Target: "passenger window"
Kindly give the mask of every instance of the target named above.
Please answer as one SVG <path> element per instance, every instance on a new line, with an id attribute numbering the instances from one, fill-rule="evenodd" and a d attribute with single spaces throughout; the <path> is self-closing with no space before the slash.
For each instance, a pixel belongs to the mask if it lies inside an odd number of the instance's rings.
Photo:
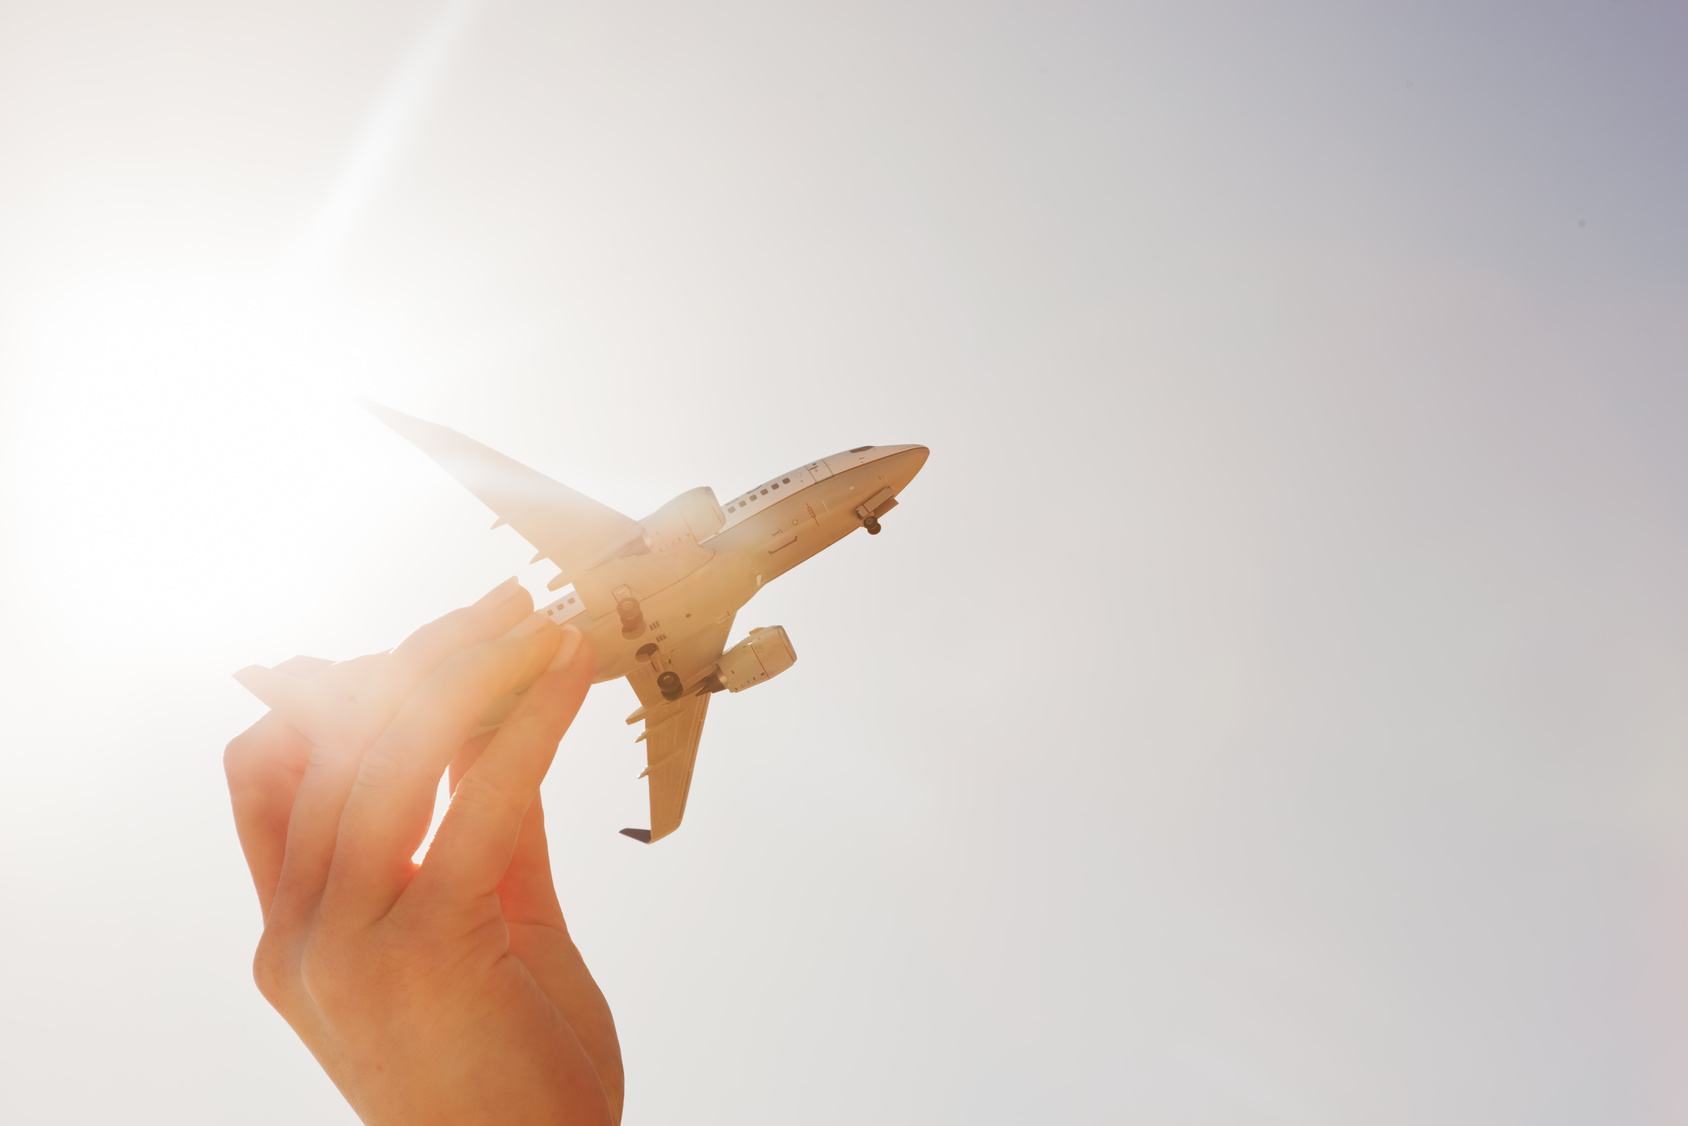
<path id="1" fill-rule="evenodd" d="M 760 491 L 760 495 L 764 495 L 764 496 L 768 494 L 768 490 L 765 488 Z"/>
<path id="2" fill-rule="evenodd" d="M 789 484 L 791 478 L 787 477 L 782 479 L 782 483 Z"/>
<path id="3" fill-rule="evenodd" d="M 779 483 L 775 483 L 771 485 L 772 489 L 777 491 L 779 487 Z"/>

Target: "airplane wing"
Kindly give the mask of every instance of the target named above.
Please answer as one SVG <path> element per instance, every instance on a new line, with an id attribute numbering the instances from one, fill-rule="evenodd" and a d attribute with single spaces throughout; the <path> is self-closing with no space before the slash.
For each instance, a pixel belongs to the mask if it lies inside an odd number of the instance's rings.
<path id="1" fill-rule="evenodd" d="M 451 429 L 418 419 L 376 403 L 364 401 L 365 408 L 436 461 L 499 517 L 498 523 L 509 525 L 570 577 L 631 535 L 637 525 L 632 519 L 527 467 Z"/>
<path id="2" fill-rule="evenodd" d="M 673 703 L 668 703 L 647 717 L 645 735 L 648 765 L 640 777 L 648 777 L 651 827 L 647 830 L 630 828 L 621 830 L 623 834 L 646 843 L 661 839 L 678 828 L 684 813 L 709 700 L 709 694 L 683 696 Z"/>
<path id="3" fill-rule="evenodd" d="M 664 699 L 656 686 L 655 673 L 646 665 L 627 678 L 643 705 L 629 719 L 629 723 L 644 719 L 648 765 L 641 776 L 649 778 L 650 829 L 622 829 L 623 834 L 648 844 L 672 833 L 682 822 L 710 696 L 695 690 L 719 661 L 734 619 L 730 614 L 675 648 L 667 667 L 679 675 L 688 692 L 672 702 Z"/>

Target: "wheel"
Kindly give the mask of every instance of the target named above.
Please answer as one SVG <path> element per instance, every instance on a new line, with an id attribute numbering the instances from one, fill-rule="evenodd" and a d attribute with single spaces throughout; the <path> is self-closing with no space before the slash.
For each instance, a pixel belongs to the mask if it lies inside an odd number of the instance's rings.
<path id="1" fill-rule="evenodd" d="M 636 638 L 644 632 L 645 624 L 640 606 L 637 600 L 630 597 L 618 601 L 616 609 L 622 625 L 622 636 L 627 639 Z"/>
<path id="2" fill-rule="evenodd" d="M 682 694 L 683 686 L 680 678 L 673 670 L 662 672 L 657 678 L 657 684 L 664 699 L 671 701 L 677 699 Z"/>
<path id="3" fill-rule="evenodd" d="M 864 520 L 864 526 L 870 535 L 875 535 L 879 534 L 881 530 L 881 526 L 877 518 L 870 516 Z"/>

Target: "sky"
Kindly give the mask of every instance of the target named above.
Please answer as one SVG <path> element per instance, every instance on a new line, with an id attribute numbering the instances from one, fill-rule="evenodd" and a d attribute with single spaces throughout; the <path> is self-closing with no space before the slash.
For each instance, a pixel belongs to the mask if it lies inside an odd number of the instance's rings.
<path id="1" fill-rule="evenodd" d="M 683 831 L 647 849 L 616 834 L 645 816 L 626 685 L 595 687 L 544 786 L 559 889 L 572 929 L 619 1020 L 631 1122 L 1669 1123 L 1688 1119 L 1688 444 L 1688 14 L 1668 2 L 1347 4 L 434 2 L 0 3 L 0 717 L 0 1117 L 10 1122 L 353 1122 L 337 1093 L 250 982 L 260 920 L 226 807 L 220 751 L 261 709 L 227 675 L 250 662 L 375 651 L 515 572 L 537 595 L 552 571 L 439 470 L 355 406 L 360 395 L 456 428 L 636 518 L 700 483 L 724 496 L 831 451 L 867 443 L 925 443 L 932 457 L 877 537 L 852 536 L 756 597 L 738 625 L 785 625 L 800 658 L 787 674 L 712 709 Z"/>

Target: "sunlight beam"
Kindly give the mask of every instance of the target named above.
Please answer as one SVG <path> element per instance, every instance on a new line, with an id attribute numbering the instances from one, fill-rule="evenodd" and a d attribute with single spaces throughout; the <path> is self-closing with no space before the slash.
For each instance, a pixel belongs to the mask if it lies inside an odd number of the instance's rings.
<path id="1" fill-rule="evenodd" d="M 327 268 L 347 238 L 403 144 L 410 135 L 446 69 L 454 49 L 480 7 L 481 0 L 446 0 L 406 51 L 370 111 L 318 215 L 300 249 L 298 267 L 309 273 Z"/>

